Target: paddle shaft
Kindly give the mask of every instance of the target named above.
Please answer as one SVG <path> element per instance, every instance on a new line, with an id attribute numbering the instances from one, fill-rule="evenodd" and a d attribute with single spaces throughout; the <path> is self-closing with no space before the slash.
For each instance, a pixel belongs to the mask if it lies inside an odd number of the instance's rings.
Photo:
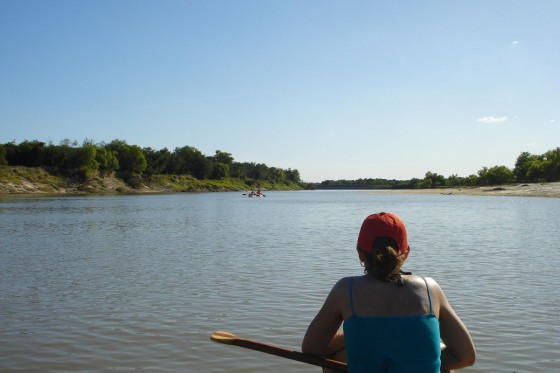
<path id="1" fill-rule="evenodd" d="M 347 372 L 347 364 L 334 360 L 324 358 L 280 347 L 259 342 L 237 337 L 235 337 L 230 343 L 238 346 L 274 355 L 310 364 L 335 370 L 343 372 Z"/>

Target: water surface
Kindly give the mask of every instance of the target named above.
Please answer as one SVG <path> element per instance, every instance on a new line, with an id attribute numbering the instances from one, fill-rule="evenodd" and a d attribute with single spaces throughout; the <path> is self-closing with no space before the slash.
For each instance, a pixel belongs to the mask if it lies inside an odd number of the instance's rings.
<path id="1" fill-rule="evenodd" d="M 350 191 L 303 191 L 299 192 L 268 192 L 266 198 L 250 199 L 239 193 L 216 193 L 125 196 L 51 197 L 0 197 L 0 371 L 108 371 L 279 372 L 286 371 L 319 372 L 317 368 L 252 351 L 211 343 L 209 337 L 213 330 L 226 330 L 242 336 L 298 350 L 307 326 L 336 280 L 343 276 L 362 274 L 354 247 L 362 219 L 372 212 L 389 211 L 399 214 L 407 225 L 412 250 L 405 269 L 435 278 L 472 333 L 478 352 L 478 362 L 463 372 L 534 372 L 560 369 L 559 267 L 560 231 L 560 199 L 423 195 Z"/>

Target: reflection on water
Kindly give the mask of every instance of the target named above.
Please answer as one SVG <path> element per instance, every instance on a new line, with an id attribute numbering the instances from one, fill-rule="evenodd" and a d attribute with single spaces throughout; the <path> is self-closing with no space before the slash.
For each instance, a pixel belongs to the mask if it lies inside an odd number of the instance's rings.
<path id="1" fill-rule="evenodd" d="M 94 371 L 117 370 L 229 372 L 272 372 L 289 371 L 318 372 L 316 368 L 255 352 L 211 343 L 208 336 L 215 330 L 227 330 L 242 336 L 297 349 L 307 326 L 337 278 L 361 273 L 354 249 L 358 228 L 366 214 L 381 211 L 395 211 L 407 223 L 412 249 L 406 268 L 433 277 L 441 284 L 452 304 L 471 330 L 478 352 L 478 363 L 464 372 L 550 371 L 560 367 L 559 285 L 560 203 L 558 199 L 416 195 L 354 191 L 269 192 L 266 198 L 250 199 L 236 193 L 127 196 L 0 198 L 0 371 Z"/>

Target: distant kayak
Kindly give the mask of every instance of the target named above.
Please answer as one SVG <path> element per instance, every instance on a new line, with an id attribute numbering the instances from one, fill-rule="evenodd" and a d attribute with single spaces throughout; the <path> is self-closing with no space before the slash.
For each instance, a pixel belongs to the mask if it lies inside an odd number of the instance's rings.
<path id="1" fill-rule="evenodd" d="M 256 198 L 265 197 L 265 194 L 259 191 L 260 192 L 254 192 L 252 191 L 246 195 L 250 198 Z"/>

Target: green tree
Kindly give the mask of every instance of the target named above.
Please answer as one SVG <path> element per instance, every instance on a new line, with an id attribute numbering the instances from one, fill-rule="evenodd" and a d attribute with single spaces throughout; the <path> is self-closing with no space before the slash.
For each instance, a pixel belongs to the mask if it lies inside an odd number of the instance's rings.
<path id="1" fill-rule="evenodd" d="M 125 140 L 115 139 L 110 142 L 110 143 L 103 145 L 106 149 L 113 151 L 115 151 L 118 153 L 122 150 L 129 146 Z"/>
<path id="2" fill-rule="evenodd" d="M 85 146 L 80 148 L 75 149 L 72 153 L 72 159 L 71 168 L 78 169 L 93 169 L 98 170 L 98 163 L 95 158 L 96 158 L 96 151 L 95 147 L 90 145 Z"/>
<path id="3" fill-rule="evenodd" d="M 126 141 L 117 139 L 115 139 L 105 146 L 106 149 L 116 153 L 117 159 L 118 159 L 119 171 L 127 175 L 131 175 L 135 174 L 140 175 L 144 172 L 147 166 L 147 163 L 141 148 L 136 145 L 128 145 Z"/>
<path id="4" fill-rule="evenodd" d="M 558 148 L 545 152 L 543 156 L 544 163 L 544 167 L 545 179 L 550 182 L 555 181 L 560 181 L 560 147 L 556 147 Z"/>
<path id="5" fill-rule="evenodd" d="M 522 182 L 526 182 L 530 181 L 529 174 L 529 170 L 532 164 L 533 163 L 539 161 L 540 157 L 535 155 L 533 155 L 528 152 L 522 152 L 518 157 L 515 164 L 513 171 L 517 181 Z"/>
<path id="6" fill-rule="evenodd" d="M 430 178 L 427 179 L 425 178 L 421 180 L 420 181 L 418 184 L 418 188 L 421 189 L 428 189 L 433 188 L 432 183 L 432 179 Z"/>
<path id="7" fill-rule="evenodd" d="M 528 170 L 527 171 L 527 176 L 526 180 L 532 182 L 536 182 L 545 181 L 546 172 L 545 169 L 545 161 L 542 159 L 538 159 L 530 163 Z"/>
<path id="8" fill-rule="evenodd" d="M 89 179 L 96 175 L 100 164 L 96 160 L 96 154 L 97 152 L 95 146 L 91 145 L 84 145 L 84 146 L 75 150 L 74 160 L 75 159 L 74 165 L 74 169 L 78 174 L 86 179 Z"/>
<path id="9" fill-rule="evenodd" d="M 45 143 L 36 140 L 30 141 L 26 140 L 15 146 L 12 154 L 8 154 L 11 158 L 8 158 L 9 164 L 16 166 L 16 165 L 30 167 L 40 167 L 44 165 L 44 155 Z"/>
<path id="10" fill-rule="evenodd" d="M 285 173 L 282 169 L 274 167 L 269 168 L 269 177 L 271 181 L 278 182 L 285 182 L 287 178 Z"/>
<path id="11" fill-rule="evenodd" d="M 67 138 L 63 140 L 60 143 L 61 146 L 70 147 L 76 147 L 78 146 L 78 142 L 75 140 L 71 140 Z"/>
<path id="12" fill-rule="evenodd" d="M 458 186 L 465 185 L 465 179 L 461 177 L 460 178 L 457 174 L 453 174 L 449 176 L 445 182 L 445 185 L 450 186 Z"/>
<path id="13" fill-rule="evenodd" d="M 97 145 L 96 145 L 94 140 L 93 139 L 85 138 L 82 143 L 82 147 L 87 145 L 97 147 Z"/>
<path id="14" fill-rule="evenodd" d="M 421 180 L 418 178 L 413 178 L 409 180 L 408 187 L 415 189 L 420 188 Z"/>
<path id="15" fill-rule="evenodd" d="M 6 154 L 5 156 L 9 166 L 16 166 L 17 144 L 13 141 L 3 144 Z"/>
<path id="16" fill-rule="evenodd" d="M 230 176 L 234 178 L 237 178 L 242 180 L 246 180 L 248 176 L 245 168 L 244 164 L 237 162 L 233 162 L 231 166 L 230 167 Z"/>
<path id="17" fill-rule="evenodd" d="M 425 175 L 424 179 L 425 181 L 425 185 L 429 185 L 428 189 L 429 188 L 434 188 L 438 187 L 445 186 L 445 177 L 442 175 L 428 171 Z"/>
<path id="18" fill-rule="evenodd" d="M 102 146 L 98 146 L 96 150 L 96 161 L 98 164 L 99 171 L 100 171 L 104 174 L 108 174 L 113 172 L 119 169 L 119 164 L 117 156 L 118 152 L 110 150 Z"/>
<path id="19" fill-rule="evenodd" d="M 268 178 L 268 173 L 269 169 L 267 165 L 263 163 L 259 163 L 257 164 L 253 164 L 253 166 L 249 174 L 249 177 L 256 180 L 267 180 Z"/>
<path id="20" fill-rule="evenodd" d="M 229 166 L 232 164 L 234 159 L 231 153 L 223 152 L 221 150 L 217 150 L 216 149 L 214 157 L 213 155 L 213 161 L 217 163 L 222 163 Z"/>
<path id="21" fill-rule="evenodd" d="M 495 166 L 490 168 L 484 167 L 478 172 L 480 181 L 482 185 L 499 185 L 514 182 L 515 180 L 515 176 L 512 170 L 511 170 L 505 166 Z"/>
<path id="22" fill-rule="evenodd" d="M 0 145 L 0 165 L 19 165 L 31 167 L 45 167 L 49 172 L 89 177 L 98 172 L 105 175 L 114 171 L 119 171 L 129 184 L 133 181 L 140 184 L 142 180 L 140 176 L 144 173 L 150 175 L 163 173 L 188 174 L 200 179 L 212 178 L 217 179 L 231 177 L 258 184 L 258 181 L 287 182 L 301 183 L 299 170 L 270 167 L 263 163 L 234 162 L 232 154 L 217 149 L 214 156 L 207 157 L 194 147 L 186 146 L 177 149 L 171 154 L 167 148 L 157 150 L 130 145 L 124 140 L 115 139 L 108 143 L 95 144 L 92 139 L 85 139 L 80 147 L 76 141 L 65 139 L 58 145 L 36 141 L 25 141 L 19 144 L 15 142 Z M 373 183 L 381 179 L 366 179 L 357 181 L 362 184 Z"/>
<path id="23" fill-rule="evenodd" d="M 6 156 L 7 152 L 5 147 L 4 145 L 0 145 L 0 166 L 4 166 L 9 164 L 8 163 Z"/>
<path id="24" fill-rule="evenodd" d="M 52 170 L 59 170 L 63 168 L 68 162 L 65 158 L 70 156 L 69 152 L 66 152 L 64 147 L 60 146 L 52 145 L 54 144 L 50 143 L 44 148 L 44 166 Z"/>
<path id="25" fill-rule="evenodd" d="M 229 167 L 226 163 L 216 162 L 218 163 L 214 163 L 211 178 L 214 179 L 220 179 L 229 177 Z"/>
<path id="26" fill-rule="evenodd" d="M 130 174 L 134 174 L 141 175 L 145 170 L 147 166 L 147 163 L 141 148 L 136 145 L 132 145 L 123 148 L 118 154 L 119 166 L 119 170 L 126 173 Z"/>
<path id="27" fill-rule="evenodd" d="M 183 146 L 185 147 L 175 149 L 173 160 L 173 173 L 180 174 L 186 174 L 191 175 L 198 179 L 205 179 L 210 177 L 212 173 L 212 162 L 196 148 L 188 146 Z"/>
<path id="28" fill-rule="evenodd" d="M 471 186 L 475 186 L 479 184 L 479 179 L 477 175 L 471 174 L 465 179 L 466 181 L 466 185 Z"/>
<path id="29" fill-rule="evenodd" d="M 300 183 L 301 181 L 300 174 L 298 170 L 289 168 L 290 169 L 285 170 L 285 174 L 288 180 L 295 183 Z"/>
<path id="30" fill-rule="evenodd" d="M 478 171 L 478 176 L 479 184 L 482 185 L 487 185 L 489 184 L 488 177 L 488 168 L 486 167 L 484 167 Z"/>
<path id="31" fill-rule="evenodd" d="M 172 159 L 172 155 L 167 148 L 162 149 L 157 151 L 153 149 L 148 147 L 149 148 L 143 148 L 144 157 L 146 158 L 147 166 L 145 173 L 148 175 L 152 175 L 163 174 L 168 173 L 170 163 Z"/>

